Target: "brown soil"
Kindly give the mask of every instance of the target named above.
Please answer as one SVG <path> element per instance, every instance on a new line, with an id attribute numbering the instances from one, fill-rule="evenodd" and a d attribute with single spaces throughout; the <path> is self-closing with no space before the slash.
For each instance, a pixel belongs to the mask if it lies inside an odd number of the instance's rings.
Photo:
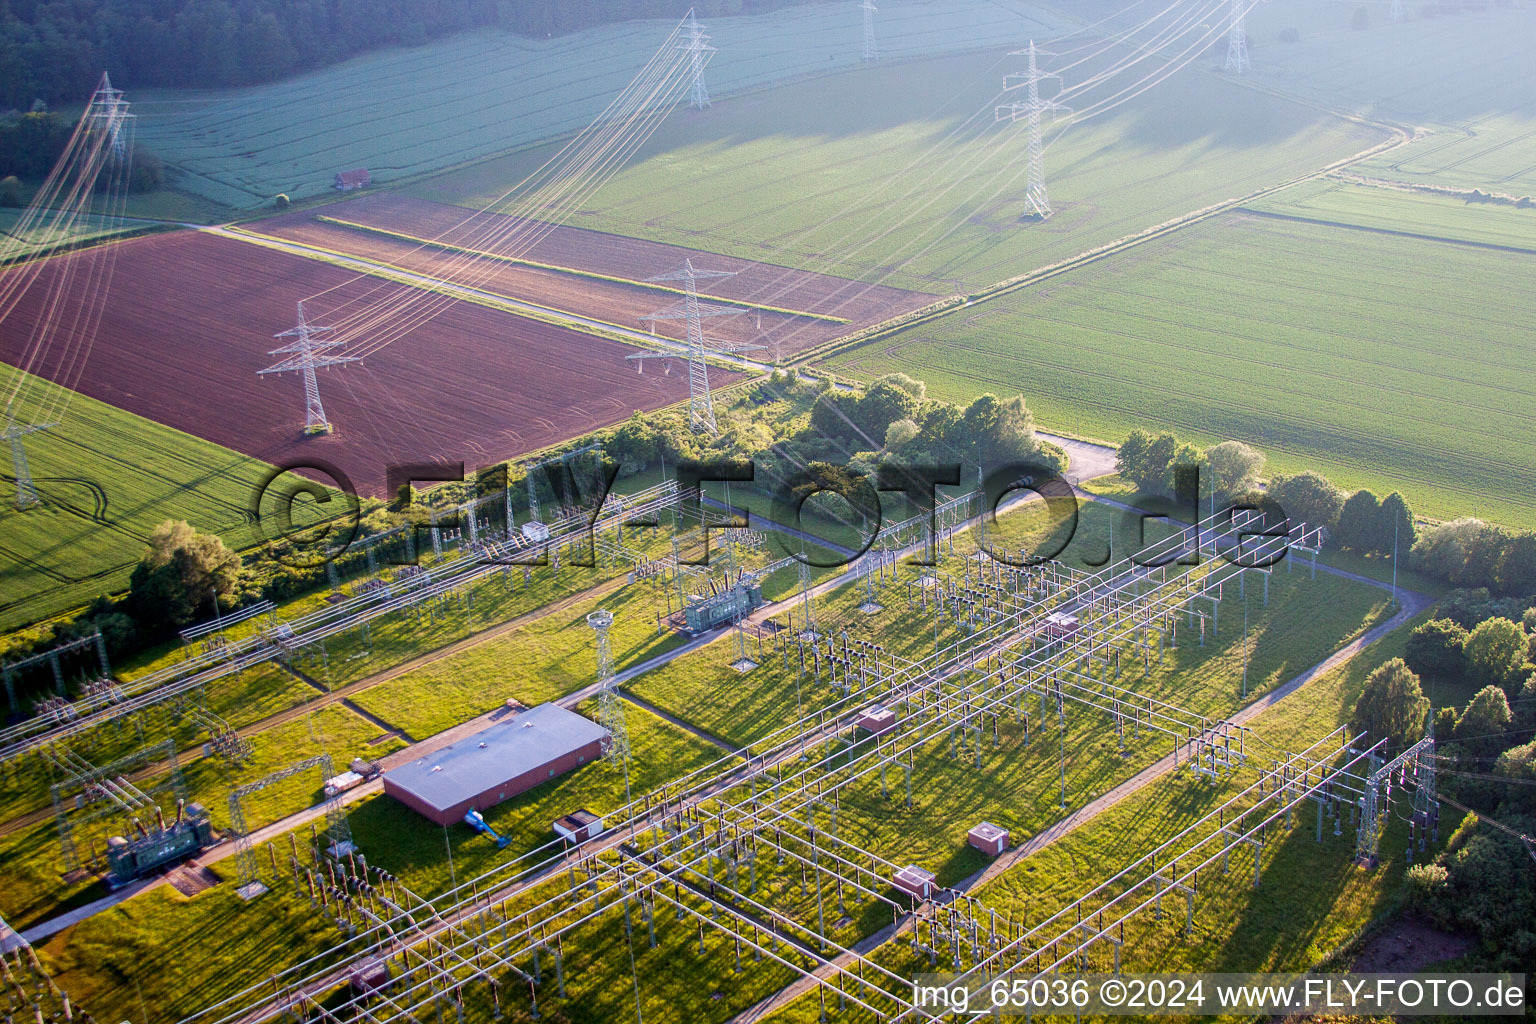
<path id="1" fill-rule="evenodd" d="M 292 327 L 296 301 L 336 287 L 306 307 L 314 321 L 325 322 L 326 313 L 379 287 L 378 281 L 304 258 L 201 232 L 186 231 L 122 242 L 103 317 L 76 387 L 86 395 L 277 465 L 320 459 L 339 467 L 362 494 L 382 495 L 387 465 L 436 460 L 465 461 L 469 471 L 623 420 L 637 410 L 652 410 L 687 396 L 686 374 L 638 373 L 624 358 L 633 347 L 445 297 L 436 316 L 359 363 L 320 371 L 319 387 L 333 435 L 303 436 L 304 389 L 297 373 L 258 378 L 257 371 L 276 362 L 274 334 Z M 14 363 L 44 307 L 48 280 L 76 256 L 48 263 L 6 322 L 0 358 Z M 52 380 L 64 378 L 64 368 L 45 359 L 39 372 Z M 711 374 L 712 384 L 736 379 L 723 371 Z"/>

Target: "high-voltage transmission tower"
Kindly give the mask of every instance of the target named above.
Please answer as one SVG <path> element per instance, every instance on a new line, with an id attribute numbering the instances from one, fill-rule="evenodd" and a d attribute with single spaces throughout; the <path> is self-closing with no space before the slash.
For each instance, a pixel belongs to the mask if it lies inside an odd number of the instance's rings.
<path id="1" fill-rule="evenodd" d="M 756 344 L 724 345 L 706 351 L 701 322 L 704 317 L 739 315 L 743 309 L 717 305 L 700 303 L 697 291 L 697 280 L 702 279 L 733 277 L 734 272 L 695 269 L 687 259 L 683 269 L 648 280 L 652 282 L 683 282 L 685 299 L 679 304 L 641 318 L 642 322 L 683 319 L 686 323 L 690 392 L 690 425 L 694 431 L 714 433 L 717 427 L 709 386 L 706 357 L 707 351 L 726 353 L 741 352 L 764 347 Z M 647 352 L 626 356 L 629 360 L 642 362 L 647 359 L 674 358 L 676 354 L 667 352 Z"/>
<path id="2" fill-rule="evenodd" d="M 100 87 L 92 97 L 85 116 L 89 121 L 93 131 L 105 136 L 115 158 L 122 159 L 128 155 L 127 127 L 134 116 L 128 112 L 129 104 L 123 100 L 123 92 L 112 87 L 108 76 L 104 72 Z"/>
<path id="3" fill-rule="evenodd" d="M 1046 186 L 1043 159 L 1042 122 L 1045 115 L 1055 116 L 1059 113 L 1070 115 L 1070 108 L 1040 97 L 1039 84 L 1043 78 L 1059 78 L 1059 76 L 1039 71 L 1037 57 L 1051 55 L 1037 50 L 1032 39 L 1027 50 L 1015 51 L 1010 55 L 1028 55 L 1027 71 L 1004 76 L 1004 90 L 1010 90 L 1022 87 L 1026 89 L 1026 100 L 996 107 L 996 119 L 1016 121 L 1022 117 L 1027 120 L 1028 140 L 1028 180 L 1027 203 L 1036 216 L 1042 219 L 1048 218 L 1052 213 Z"/>
<path id="4" fill-rule="evenodd" d="M 1248 0 L 1230 0 L 1229 37 L 1229 46 L 1224 69 L 1227 73 L 1244 74 L 1251 70 L 1251 64 L 1248 53 L 1245 23 L 1245 11 Z"/>
<path id="5" fill-rule="evenodd" d="M 878 9 L 872 0 L 862 0 L 860 6 L 863 12 L 863 41 L 862 60 L 867 62 L 879 60 L 879 56 L 874 23 L 874 14 Z"/>
<path id="6" fill-rule="evenodd" d="M 690 106 L 701 110 L 711 106 L 710 99 L 703 75 L 705 67 L 716 48 L 710 45 L 701 25 L 697 21 L 694 11 L 690 8 L 682 42 L 677 43 L 677 48 L 690 54 L 691 69 Z"/>
<path id="7" fill-rule="evenodd" d="M 1390 8 L 1390 14 L 1391 20 L 1395 23 L 1400 23 L 1406 20 L 1406 11 L 1402 0 L 1392 0 Z"/>
<path id="8" fill-rule="evenodd" d="M 613 619 L 612 613 L 604 609 L 599 609 L 587 615 L 587 624 L 594 629 L 598 681 L 601 687 L 598 696 L 598 723 L 610 733 L 609 757 L 622 764 L 626 788 L 626 803 L 630 803 L 629 772 L 630 748 L 622 699 L 618 693 L 614 680 L 614 670 L 609 632 Z"/>
<path id="9" fill-rule="evenodd" d="M 11 419 L 0 436 L 9 442 L 16 485 L 16 508 L 23 510 L 42 504 L 32 479 L 22 438 L 27 434 L 45 431 L 59 424 L 19 424 Z"/>
<path id="10" fill-rule="evenodd" d="M 112 88 L 108 75 L 104 72 L 99 86 L 89 102 L 84 117 L 91 146 L 96 145 L 95 139 L 104 138 L 113 158 L 121 165 L 130 154 L 134 115 L 129 112 L 129 103 L 124 100 L 122 91 Z M 24 510 L 40 505 L 41 501 L 31 475 L 23 441 L 26 435 L 49 430 L 59 423 L 30 424 L 17 421 L 15 408 L 7 408 L 4 428 L 0 436 L 9 443 L 16 489 L 16 508 Z M 69 185 L 73 192 L 88 203 L 107 160 L 88 157 L 79 162 L 81 179 Z M 126 167 L 120 166 L 117 172 L 125 175 Z"/>
<path id="11" fill-rule="evenodd" d="M 332 428 L 326 417 L 320 398 L 315 369 L 359 361 L 362 357 L 341 355 L 332 351 L 343 343 L 316 337 L 332 328 L 308 325 L 301 300 L 297 305 L 297 323 L 293 329 L 274 335 L 275 338 L 295 338 L 292 342 L 270 351 L 270 355 L 286 355 L 285 359 L 265 369 L 258 371 L 258 375 L 299 371 L 303 377 L 306 401 L 306 418 L 305 433 L 310 435 L 328 433 Z"/>

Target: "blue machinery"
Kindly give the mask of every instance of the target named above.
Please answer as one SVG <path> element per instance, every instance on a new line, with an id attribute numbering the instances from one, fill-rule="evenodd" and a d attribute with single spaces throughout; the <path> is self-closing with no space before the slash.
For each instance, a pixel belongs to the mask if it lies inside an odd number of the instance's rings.
<path id="1" fill-rule="evenodd" d="M 505 849 L 510 843 L 510 836 L 499 835 L 485 820 L 478 810 L 471 809 L 464 814 L 463 822 L 485 835 L 489 839 L 494 842 L 498 849 Z"/>

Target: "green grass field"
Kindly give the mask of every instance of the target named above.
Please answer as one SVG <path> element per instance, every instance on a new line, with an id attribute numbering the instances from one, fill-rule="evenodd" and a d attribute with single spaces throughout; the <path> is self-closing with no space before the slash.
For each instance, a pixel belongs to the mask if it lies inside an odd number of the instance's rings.
<path id="1" fill-rule="evenodd" d="M 1536 255 L 1536 208 L 1525 209 L 1502 204 L 1474 203 L 1451 196 L 1333 180 L 1319 180 L 1298 185 L 1251 204 L 1248 209 L 1327 224 L 1344 225 L 1414 236 L 1422 239 L 1465 241 L 1492 246 L 1509 247 Z"/>
<path id="2" fill-rule="evenodd" d="M 1289 4 L 1254 7 L 1247 22 L 1255 83 L 1295 93 L 1331 107 L 1360 111 L 1410 126 L 1470 126 L 1488 123 L 1492 115 L 1536 116 L 1529 87 L 1529 52 L 1536 39 L 1536 17 L 1529 8 L 1493 3 L 1436 16 L 1436 5 L 1406 3 L 1408 21 L 1393 25 L 1387 6 L 1338 4 L 1323 0 L 1297 0 Z M 1370 25 L 1364 31 L 1350 27 L 1358 9 L 1365 9 Z M 1297 29 L 1299 41 L 1287 44 L 1278 38 L 1287 27 Z"/>
<path id="3" fill-rule="evenodd" d="M 243 211 L 267 206 L 280 191 L 298 199 L 329 195 L 335 172 L 366 166 L 380 182 L 437 170 L 579 129 L 591 121 L 636 74 L 670 33 L 681 10 L 659 20 L 619 23 L 538 41 L 495 31 L 474 32 L 421 46 L 374 52 L 322 70 L 269 84 L 240 90 L 130 93 L 140 120 L 139 141 L 165 159 L 173 187 Z M 809 4 L 762 15 L 710 19 L 706 26 L 719 51 L 710 64 L 707 78 L 714 95 L 858 64 L 861 38 L 858 11 Z M 1074 20 L 1048 7 L 1023 2 L 1005 7 L 980 0 L 910 3 L 881 14 L 881 47 L 887 59 L 972 49 L 978 39 L 1051 38 Z"/>
<path id="4" fill-rule="evenodd" d="M 1492 192 L 1521 197 L 1536 193 L 1536 103 L 1528 103 L 1516 112 L 1486 116 L 1418 138 L 1407 146 L 1363 162 L 1357 169 L 1363 174 L 1407 183 Z"/>
<path id="5" fill-rule="evenodd" d="M 0 513 L 0 632 L 80 605 L 96 596 L 126 588 L 129 571 L 142 555 L 147 534 L 165 519 L 184 519 L 200 530 L 218 533 L 234 548 L 254 543 L 245 512 L 269 467 L 264 463 L 83 396 L 75 395 L 60 426 L 24 439 L 31 471 L 45 505 L 19 512 L 8 494 Z M 37 380 L 40 395 L 56 390 L 56 385 Z M 13 487 L 6 458 L 4 484 Z"/>
<path id="6" fill-rule="evenodd" d="M 1019 70 L 1019 58 L 992 53 L 870 68 L 789 85 L 721 103 L 704 117 L 675 117 L 572 219 L 572 224 L 935 293 L 975 290 L 1218 202 L 1303 174 L 1380 141 L 1382 134 L 1301 105 L 1229 85 L 1193 66 L 1102 119 L 1072 125 L 1047 147 L 1047 174 L 1057 215 L 1047 223 L 1023 223 L 1025 135 L 1021 126 L 994 124 L 993 109 L 1003 73 Z M 421 197 L 476 206 L 486 203 L 552 154 L 547 146 L 428 180 L 406 190 Z"/>
<path id="7" fill-rule="evenodd" d="M 1268 474 L 1315 467 L 1345 486 L 1402 491 L 1418 513 L 1443 517 L 1469 513 L 1520 527 L 1536 524 L 1536 449 L 1515 426 L 1536 413 L 1536 394 L 1523 370 L 1536 343 L 1531 295 L 1525 287 L 1536 257 L 1234 214 L 968 311 L 832 358 L 831 368 L 868 379 L 900 369 L 926 380 L 932 395 L 955 401 L 983 391 L 1026 393 L 1038 419 L 1091 436 L 1120 438 L 1133 428 L 1173 429 L 1199 444 L 1238 438 L 1269 454 Z"/>

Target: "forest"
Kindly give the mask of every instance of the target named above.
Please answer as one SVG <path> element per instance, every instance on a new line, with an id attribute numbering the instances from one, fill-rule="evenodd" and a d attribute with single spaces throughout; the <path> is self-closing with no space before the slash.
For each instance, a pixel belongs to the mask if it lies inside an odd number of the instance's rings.
<path id="1" fill-rule="evenodd" d="M 0 0 L 0 109 L 28 110 L 38 99 L 53 105 L 86 99 L 105 68 L 120 88 L 239 86 L 269 81 L 300 71 L 316 69 L 378 48 L 419 45 L 446 35 L 474 28 L 497 28 L 537 39 L 619 20 L 681 16 L 693 5 L 701 17 L 760 12 L 809 0 L 395 0 Z"/>

